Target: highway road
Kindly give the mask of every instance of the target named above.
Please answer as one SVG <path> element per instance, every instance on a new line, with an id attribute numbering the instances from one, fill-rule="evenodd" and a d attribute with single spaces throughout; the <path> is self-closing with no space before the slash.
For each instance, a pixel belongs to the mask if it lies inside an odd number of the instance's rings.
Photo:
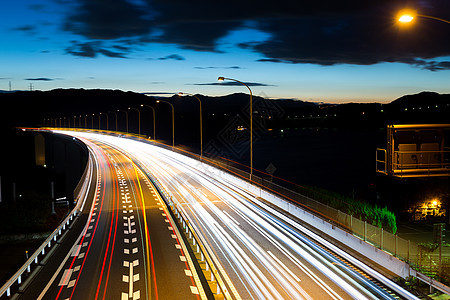
<path id="1" fill-rule="evenodd" d="M 284 214 L 270 206 L 266 202 L 226 177 L 211 171 L 212 167 L 190 158 L 163 148 L 125 138 L 82 132 L 68 131 L 64 134 L 78 137 L 98 152 L 103 171 L 99 184 L 109 188 L 98 194 L 98 199 L 92 210 L 90 239 L 80 241 L 76 256 L 69 260 L 64 272 L 70 274 L 63 282 L 52 294 L 58 294 L 62 300 L 82 290 L 93 296 L 108 299 L 108 295 L 126 294 L 130 296 L 137 291 L 144 298 L 162 290 L 163 285 L 159 285 L 158 278 L 163 270 L 157 268 L 156 254 L 167 251 L 159 249 L 154 237 L 167 231 L 166 217 L 168 213 L 158 198 L 147 199 L 154 189 L 136 165 L 147 175 L 156 177 L 184 214 L 213 255 L 214 262 L 224 280 L 230 299 L 375 299 L 416 298 L 376 272 L 365 272 L 370 268 L 352 258 L 351 263 L 333 250 L 333 246 Z M 181 290 L 199 286 L 190 276 L 184 287 L 176 286 Z M 126 204 L 109 200 L 111 196 L 132 202 Z M 176 241 L 168 242 L 164 249 L 174 250 Z M 133 285 L 129 279 L 139 273 L 139 280 Z M 112 234 L 97 237 L 99 229 Z M 131 232 L 135 228 L 137 241 L 133 242 Z M 146 207 L 146 214 L 138 213 L 141 207 Z M 146 188 L 146 195 L 142 196 L 141 188 Z M 146 240 L 153 245 L 146 249 Z M 92 275 L 83 279 L 83 272 Z M 354 265 L 362 265 L 364 271 Z M 189 269 L 188 263 L 181 268 Z M 158 225 L 158 230 L 149 230 Z M 125 275 L 124 270 L 128 270 L 130 275 Z M 180 276 L 180 282 L 187 279 Z M 136 266 L 130 267 L 137 260 Z"/>
<path id="2" fill-rule="evenodd" d="M 94 139 L 80 138 L 88 147 L 91 154 L 95 159 L 97 167 L 96 177 L 93 182 L 90 200 L 83 205 L 82 215 L 76 224 L 81 227 L 77 234 L 73 234 L 75 229 L 71 230 L 72 237 L 64 238 L 65 254 L 62 247 L 43 268 L 21 296 L 20 299 L 195 299 L 206 299 L 206 295 L 183 240 L 160 197 L 152 184 L 137 166 L 125 154 L 110 146 Z"/>

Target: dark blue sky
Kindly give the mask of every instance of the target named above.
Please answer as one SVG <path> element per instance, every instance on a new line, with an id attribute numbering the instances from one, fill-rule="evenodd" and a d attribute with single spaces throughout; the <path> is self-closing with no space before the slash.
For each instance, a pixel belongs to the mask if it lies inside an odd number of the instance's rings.
<path id="1" fill-rule="evenodd" d="M 235 78 L 250 84 L 254 94 L 275 98 L 284 97 L 326 102 L 373 101 L 387 102 L 403 95 L 427 90 L 450 94 L 450 24 L 420 17 L 406 27 L 396 23 L 396 13 L 403 8 L 414 8 L 418 13 L 450 19 L 450 0 L 427 0 L 407 1 L 391 0 L 369 1 L 303 1 L 281 0 L 276 1 L 130 0 L 22 0 L 4 2 L 0 14 L 0 30 L 3 40 L 0 50 L 0 90 L 15 89 L 28 89 L 32 83 L 33 88 L 45 90 L 61 87 L 122 89 L 140 92 L 184 92 L 217 95 L 246 91 L 244 87 L 215 84 L 218 76 Z"/>

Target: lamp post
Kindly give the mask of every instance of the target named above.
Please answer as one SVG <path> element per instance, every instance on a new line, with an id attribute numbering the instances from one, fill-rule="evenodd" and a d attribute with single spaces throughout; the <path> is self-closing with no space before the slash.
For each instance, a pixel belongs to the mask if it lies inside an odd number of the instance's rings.
<path id="1" fill-rule="evenodd" d="M 100 130 L 101 125 L 101 121 L 100 117 L 101 113 L 99 113 L 98 116 L 98 130 Z M 93 116 L 94 119 L 95 114 L 92 114 Z"/>
<path id="2" fill-rule="evenodd" d="M 134 109 L 135 110 L 138 112 L 138 134 L 140 137 L 141 133 L 140 135 L 141 129 L 141 119 L 140 110 L 136 108 L 132 107 L 128 107 L 128 110 Z"/>
<path id="3" fill-rule="evenodd" d="M 201 101 L 196 95 L 188 93 L 179 92 L 178 95 L 181 96 L 186 95 L 191 96 L 195 98 L 199 101 L 200 117 L 200 158 L 202 158 L 203 154 L 203 133 L 202 116 L 202 103 Z"/>
<path id="4" fill-rule="evenodd" d="M 101 115 L 105 115 L 106 117 L 106 129 L 108 132 L 109 128 L 109 120 L 108 113 L 104 113 L 100 112 L 99 115 L 99 116 Z"/>
<path id="5" fill-rule="evenodd" d="M 117 127 L 118 129 L 117 122 L 117 113 L 113 111 L 108 111 L 107 115 L 109 113 L 113 113 L 115 116 L 115 130 L 117 133 Z"/>
<path id="6" fill-rule="evenodd" d="M 175 133 L 174 126 L 174 106 L 169 102 L 162 100 L 157 100 L 156 103 L 158 103 L 162 102 L 166 103 L 170 105 L 172 109 L 172 151 L 174 147 L 174 131 Z"/>
<path id="7" fill-rule="evenodd" d="M 416 17 L 419 17 L 431 19 L 443 22 L 450 24 L 450 20 L 448 20 L 441 18 L 428 15 L 418 14 L 414 11 L 410 10 L 404 10 L 399 13 L 398 21 L 402 23 L 409 23 L 413 21 Z"/>
<path id="8" fill-rule="evenodd" d="M 218 77 L 218 81 L 223 82 L 224 80 L 228 80 L 237 82 L 243 85 L 249 90 L 250 94 L 250 106 L 249 110 L 250 122 L 250 181 L 252 181 L 253 173 L 253 116 L 253 109 L 252 96 L 252 92 L 249 86 L 243 82 L 240 81 L 235 79 L 223 77 Z"/>
<path id="9" fill-rule="evenodd" d="M 153 140 L 156 140 L 156 132 L 155 128 L 156 122 L 156 113 L 154 107 L 150 106 L 151 105 L 141 104 L 141 107 L 148 107 L 152 109 L 153 117 Z"/>
<path id="10" fill-rule="evenodd" d="M 128 111 L 124 110 L 121 110 L 117 109 L 118 112 L 122 111 L 123 112 L 126 114 L 126 131 L 128 135 Z"/>

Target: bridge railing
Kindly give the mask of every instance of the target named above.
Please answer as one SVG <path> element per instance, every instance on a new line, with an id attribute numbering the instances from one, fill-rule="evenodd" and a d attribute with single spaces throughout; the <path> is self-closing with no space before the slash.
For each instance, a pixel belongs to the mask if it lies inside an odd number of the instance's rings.
<path id="1" fill-rule="evenodd" d="M 44 263 L 48 254 L 55 247 L 51 248 L 57 243 L 59 238 L 66 232 L 76 219 L 80 212 L 80 208 L 88 192 L 93 174 L 93 161 L 91 155 L 89 155 L 89 159 L 79 183 L 74 192 L 74 197 L 76 200 L 76 205 L 72 210 L 60 224 L 47 238 L 36 251 L 32 254 L 21 268 L 0 288 L 0 299 L 4 296 L 10 297 L 13 289 L 21 291 L 24 280 L 31 274 L 32 270 L 36 269 L 39 265 Z"/>

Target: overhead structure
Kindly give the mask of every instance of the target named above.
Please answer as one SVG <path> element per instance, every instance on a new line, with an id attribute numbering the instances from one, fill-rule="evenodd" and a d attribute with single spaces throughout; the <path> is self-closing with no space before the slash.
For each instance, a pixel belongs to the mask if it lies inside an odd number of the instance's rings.
<path id="1" fill-rule="evenodd" d="M 450 124 L 404 124 L 400 125 L 387 125 L 387 142 L 386 149 L 382 149 L 378 148 L 376 152 L 376 171 L 386 175 L 405 178 L 412 177 L 446 177 L 450 176 Z"/>

